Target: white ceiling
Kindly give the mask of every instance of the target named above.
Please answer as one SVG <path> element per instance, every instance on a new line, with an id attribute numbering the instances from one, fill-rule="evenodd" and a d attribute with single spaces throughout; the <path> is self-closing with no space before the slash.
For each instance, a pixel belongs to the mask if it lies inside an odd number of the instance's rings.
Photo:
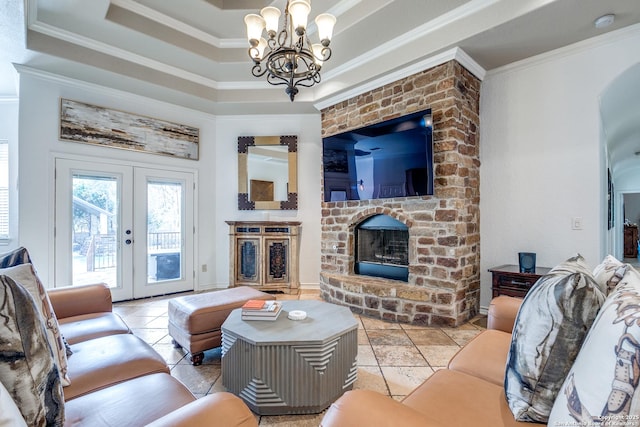
<path id="1" fill-rule="evenodd" d="M 640 22 L 640 0 L 313 0 L 310 19 L 323 12 L 333 13 L 338 19 L 332 42 L 333 56 L 322 68 L 322 83 L 312 88 L 302 88 L 294 103 L 290 102 L 282 86 L 273 86 L 251 75 L 243 17 L 267 5 L 284 8 L 286 0 L 3 0 L 0 5 L 0 97 L 16 96 L 16 71 L 13 64 L 106 86 L 215 114 L 289 113 L 316 112 L 318 107 L 391 73 L 419 64 L 459 48 L 465 53 L 478 74 L 539 54 Z M 596 29 L 592 21 L 606 13 L 615 13 L 615 23 L 604 29 Z M 627 96 L 637 107 L 638 97 Z"/>

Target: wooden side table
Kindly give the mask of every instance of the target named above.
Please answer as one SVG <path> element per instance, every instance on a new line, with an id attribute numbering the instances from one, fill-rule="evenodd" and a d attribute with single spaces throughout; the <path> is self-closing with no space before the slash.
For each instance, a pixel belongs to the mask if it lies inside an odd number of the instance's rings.
<path id="1" fill-rule="evenodd" d="M 523 298 L 536 281 L 542 276 L 548 273 L 552 269 L 545 267 L 537 267 L 533 273 L 521 273 L 518 265 L 503 265 L 487 270 L 492 273 L 492 297 L 496 297 L 500 295 L 505 295 Z"/>

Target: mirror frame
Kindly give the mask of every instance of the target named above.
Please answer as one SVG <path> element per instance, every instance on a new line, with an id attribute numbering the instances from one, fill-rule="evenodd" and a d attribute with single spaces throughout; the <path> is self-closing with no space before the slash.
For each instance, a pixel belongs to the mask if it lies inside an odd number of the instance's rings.
<path id="1" fill-rule="evenodd" d="M 298 201 L 297 184 L 297 136 L 293 135 L 285 136 L 250 136 L 238 137 L 238 210 L 297 210 Z M 248 168 L 248 159 L 249 147 L 254 146 L 267 146 L 269 145 L 283 145 L 288 147 L 288 200 L 284 201 L 249 201 L 249 195 Z"/>

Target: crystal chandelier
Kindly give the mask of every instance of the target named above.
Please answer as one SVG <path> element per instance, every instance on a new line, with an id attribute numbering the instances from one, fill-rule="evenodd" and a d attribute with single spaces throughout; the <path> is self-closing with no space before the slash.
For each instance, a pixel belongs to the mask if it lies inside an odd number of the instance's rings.
<path id="1" fill-rule="evenodd" d="M 252 73 L 255 77 L 261 77 L 267 73 L 267 81 L 273 85 L 286 85 L 286 92 L 292 102 L 299 91 L 297 86 L 310 87 L 321 81 L 320 70 L 323 63 L 331 57 L 331 50 L 329 46 L 336 19 L 333 15 L 326 13 L 318 15 L 315 20 L 317 27 L 320 43 L 311 44 L 307 35 L 307 20 L 310 10 L 310 0 L 288 0 L 284 13 L 284 26 L 278 33 L 280 13 L 279 9 L 270 6 L 262 9 L 259 14 L 248 14 L 244 19 L 247 29 L 247 35 L 250 46 L 248 53 L 253 62 Z M 264 29 L 269 40 L 262 37 Z"/>

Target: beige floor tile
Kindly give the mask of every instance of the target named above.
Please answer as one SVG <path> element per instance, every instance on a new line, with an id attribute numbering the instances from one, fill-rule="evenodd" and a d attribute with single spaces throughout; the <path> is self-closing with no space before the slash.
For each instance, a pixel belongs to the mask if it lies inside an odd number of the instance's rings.
<path id="1" fill-rule="evenodd" d="M 378 366 L 378 363 L 374 353 L 370 345 L 358 345 L 358 349 L 357 360 L 358 366 Z"/>
<path id="2" fill-rule="evenodd" d="M 227 392 L 228 390 L 224 386 L 222 383 L 222 377 L 219 377 L 213 384 L 211 388 L 208 393 L 209 394 L 215 393 L 218 392 Z"/>
<path id="3" fill-rule="evenodd" d="M 369 341 L 372 345 L 395 345 L 400 346 L 413 344 L 407 335 L 406 331 L 400 330 L 367 330 L 367 334 Z"/>
<path id="4" fill-rule="evenodd" d="M 421 325 L 417 325 L 401 323 L 400 325 L 402 329 L 409 330 L 423 330 L 434 329 L 438 329 L 440 328 Z"/>
<path id="5" fill-rule="evenodd" d="M 380 368 L 383 374 L 389 389 L 391 395 L 398 396 L 403 396 L 408 394 L 430 376 L 434 372 L 430 367 L 404 367 L 384 366 Z"/>
<path id="6" fill-rule="evenodd" d="M 428 366 L 428 364 L 424 357 L 415 346 L 373 345 L 372 348 L 378 362 L 380 366 Z"/>
<path id="7" fill-rule="evenodd" d="M 147 316 L 133 316 L 127 315 L 129 316 L 122 316 L 124 321 L 130 328 L 144 328 L 149 323 L 158 318 L 157 317 Z"/>
<path id="8" fill-rule="evenodd" d="M 122 317 L 133 316 L 137 315 L 137 313 L 144 311 L 144 307 L 137 305 L 121 305 L 124 303 L 117 303 L 117 306 L 115 303 L 112 309 L 114 313 L 116 313 Z"/>
<path id="9" fill-rule="evenodd" d="M 367 333 L 364 329 L 358 329 L 357 334 L 357 341 L 359 345 L 368 345 L 369 343 L 369 339 Z"/>
<path id="10" fill-rule="evenodd" d="M 165 306 L 163 307 L 141 306 L 133 315 L 138 316 L 149 316 L 153 317 L 164 316 L 168 315 L 168 310 L 165 303 Z"/>
<path id="11" fill-rule="evenodd" d="M 192 393 L 207 394 L 211 388 L 213 383 L 221 376 L 221 367 L 218 365 L 209 365 L 205 364 L 195 367 L 184 364 L 177 364 L 171 368 L 171 375 L 175 377 L 187 386 L 187 387 Z"/>
<path id="12" fill-rule="evenodd" d="M 176 349 L 170 344 L 154 344 L 153 348 L 165 359 L 166 363 L 171 365 L 179 363 L 185 357 L 186 353 L 180 349 Z"/>
<path id="13" fill-rule="evenodd" d="M 153 319 L 144 326 L 146 328 L 167 328 L 168 326 L 168 316 L 160 316 Z"/>
<path id="14" fill-rule="evenodd" d="M 315 294 L 300 294 L 299 296 L 299 300 L 313 300 L 322 301 L 322 299 L 319 295 Z"/>
<path id="15" fill-rule="evenodd" d="M 477 329 L 468 329 L 470 330 L 462 329 L 443 329 L 443 332 L 452 338 L 458 346 L 463 346 L 467 344 L 470 340 L 476 337 L 481 331 Z"/>
<path id="16" fill-rule="evenodd" d="M 171 336 L 167 333 L 164 337 L 157 341 L 156 344 L 172 344 L 172 340 Z"/>
<path id="17" fill-rule="evenodd" d="M 385 395 L 389 395 L 389 391 L 380 367 L 376 366 L 364 366 L 358 367 L 357 378 L 352 389 L 362 389 L 375 391 Z"/>
<path id="18" fill-rule="evenodd" d="M 152 345 L 157 343 L 168 335 L 168 331 L 167 328 L 162 329 L 160 328 L 131 328 L 133 333 L 142 339 L 149 344 Z"/>
<path id="19" fill-rule="evenodd" d="M 324 415 L 324 412 L 319 414 L 303 415 L 291 415 L 269 416 L 261 416 L 259 424 L 260 427 L 317 427 L 320 423 Z"/>
<path id="20" fill-rule="evenodd" d="M 427 329 L 425 330 L 407 330 L 405 331 L 408 336 L 415 345 L 454 345 L 457 343 L 449 335 L 445 334 L 442 330 L 438 329 Z"/>
<path id="21" fill-rule="evenodd" d="M 446 367 L 450 359 L 459 351 L 460 347 L 456 345 L 451 346 L 433 345 L 418 345 L 417 348 L 425 358 L 431 367 Z"/>
<path id="22" fill-rule="evenodd" d="M 284 300 L 282 301 L 291 300 L 298 300 L 300 296 L 296 295 L 288 294 L 283 294 L 277 293 L 279 294 L 274 294 L 275 299 L 278 300 Z"/>
<path id="23" fill-rule="evenodd" d="M 378 319 L 370 318 L 365 316 L 361 316 L 362 322 L 366 330 L 383 329 L 401 329 L 400 324 L 396 323 L 389 322 Z"/>

